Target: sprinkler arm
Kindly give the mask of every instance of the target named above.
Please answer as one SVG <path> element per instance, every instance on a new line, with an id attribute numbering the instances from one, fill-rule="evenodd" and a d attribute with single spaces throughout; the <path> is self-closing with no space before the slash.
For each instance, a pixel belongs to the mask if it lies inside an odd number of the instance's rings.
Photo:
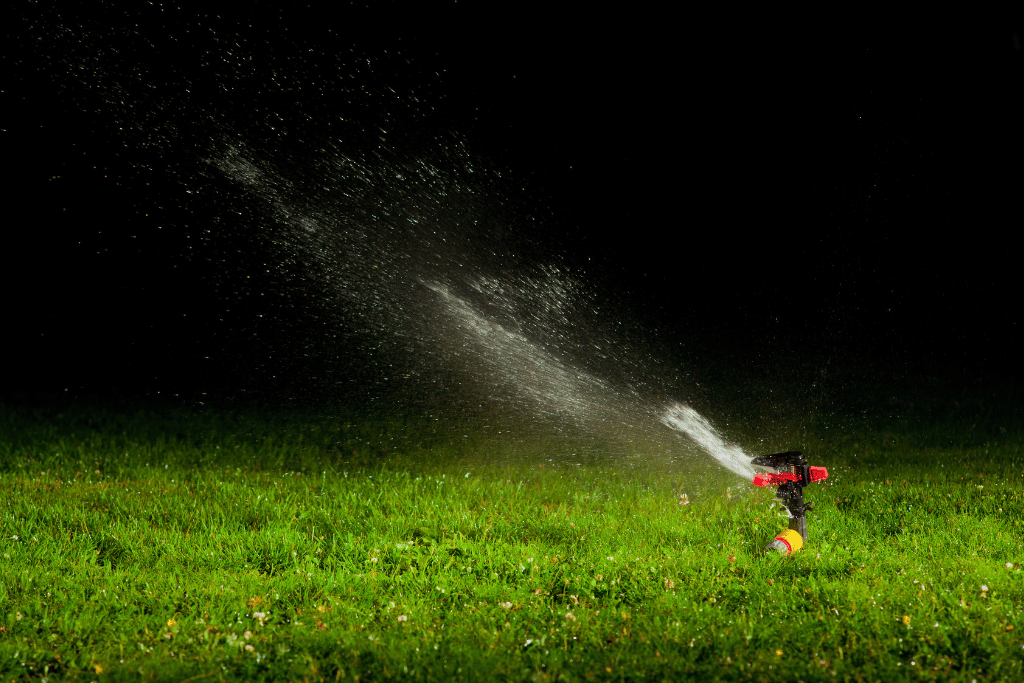
<path id="1" fill-rule="evenodd" d="M 813 509 L 813 503 L 809 501 L 804 502 L 803 488 L 810 483 L 822 480 L 828 476 L 826 467 L 810 467 L 801 452 L 791 451 L 783 453 L 756 457 L 751 461 L 753 465 L 774 470 L 768 473 L 755 475 L 753 483 L 758 486 L 778 485 L 776 497 L 781 500 L 791 515 L 789 528 L 799 532 L 806 545 L 807 539 L 806 512 Z"/>

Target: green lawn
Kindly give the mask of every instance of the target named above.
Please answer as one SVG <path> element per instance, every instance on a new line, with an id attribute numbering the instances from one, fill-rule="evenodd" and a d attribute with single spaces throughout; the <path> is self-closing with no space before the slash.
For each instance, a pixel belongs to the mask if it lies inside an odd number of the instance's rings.
<path id="1" fill-rule="evenodd" d="M 69 404 L 39 407 L 0 403 L 0 680 L 71 680 L 585 680 L 1024 680 L 1024 500 L 1020 425 L 981 409 L 949 416 L 931 404 L 891 415 L 852 412 L 792 424 L 793 444 L 831 474 L 806 492 L 817 508 L 810 516 L 810 546 L 793 557 L 765 556 L 760 551 L 787 522 L 767 491 L 724 476 L 693 487 L 683 474 L 668 475 L 606 457 L 575 463 L 543 458 L 545 446 L 520 439 L 518 459 L 507 441 L 471 425 L 441 427 L 442 421 L 368 418 L 299 412 Z"/>

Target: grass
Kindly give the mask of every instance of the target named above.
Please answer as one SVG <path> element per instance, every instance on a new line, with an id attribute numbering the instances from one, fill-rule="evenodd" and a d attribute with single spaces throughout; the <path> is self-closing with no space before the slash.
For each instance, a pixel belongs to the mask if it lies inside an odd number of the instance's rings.
<path id="1" fill-rule="evenodd" d="M 577 465 L 546 462 L 543 444 L 519 443 L 520 458 L 508 455 L 508 443 L 477 428 L 432 420 L 366 419 L 296 412 L 0 403 L 0 681 L 12 680 L 653 680 L 1024 680 L 1024 503 L 1020 419 L 997 411 L 955 399 L 957 414 L 922 399 L 916 408 L 835 413 L 785 427 L 779 434 L 830 470 L 830 479 L 807 492 L 815 502 L 809 547 L 791 558 L 760 553 L 785 523 L 768 492 L 734 480 L 692 491 L 684 480 L 598 458 Z M 926 385 L 922 397 L 942 394 Z"/>

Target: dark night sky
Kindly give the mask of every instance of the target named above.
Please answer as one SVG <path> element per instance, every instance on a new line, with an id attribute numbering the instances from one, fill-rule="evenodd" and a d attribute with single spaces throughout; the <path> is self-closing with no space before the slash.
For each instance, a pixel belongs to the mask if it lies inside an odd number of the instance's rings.
<path id="1" fill-rule="evenodd" d="M 396 18 L 397 4 L 325 15 L 298 9 L 264 11 L 254 4 L 245 16 L 205 17 L 201 11 L 81 7 L 60 12 L 16 2 L 6 36 L 3 143 L 7 169 L 5 338 L 14 345 L 3 380 L 9 389 L 136 390 L 238 382 L 240 377 L 204 368 L 201 358 L 224 342 L 211 337 L 208 322 L 225 304 L 208 291 L 217 248 L 244 246 L 244 237 L 203 247 L 196 237 L 210 222 L 203 205 L 185 204 L 169 166 L 183 164 L 202 129 L 202 112 L 246 105 L 246 94 L 223 94 L 224 75 L 203 64 L 209 34 L 238 38 L 253 70 L 270 63 L 304 87 L 277 93 L 276 103 L 321 101 L 340 73 L 307 55 L 348 51 L 383 57 L 367 84 L 417 90 L 431 113 L 425 125 L 458 130 L 478 152 L 522 177 L 552 233 L 535 237 L 591 271 L 600 290 L 625 290 L 639 317 L 671 343 L 676 338 L 732 349 L 738 358 L 784 342 L 813 354 L 836 349 L 938 372 L 952 366 L 1018 377 L 1020 250 L 1013 246 L 1021 225 L 1022 61 L 1017 17 L 996 18 L 976 25 L 887 31 L 829 27 L 810 31 L 696 22 L 677 25 L 655 16 L 604 16 L 545 23 L 519 5 L 506 13 L 445 4 Z M 139 113 L 112 115 L 111 92 L 131 102 L 173 102 L 187 81 L 195 117 L 179 111 L 170 161 L 118 126 Z M 109 78 L 72 71 L 68 64 L 107 65 Z M 84 38 L 59 38 L 68 26 L 82 26 Z"/>

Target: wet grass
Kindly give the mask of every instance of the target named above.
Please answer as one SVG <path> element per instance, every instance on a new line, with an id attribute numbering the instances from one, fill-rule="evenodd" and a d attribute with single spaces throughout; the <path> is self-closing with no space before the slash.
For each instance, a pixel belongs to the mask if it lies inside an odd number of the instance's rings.
<path id="1" fill-rule="evenodd" d="M 1024 547 L 1024 502 L 1020 419 L 958 403 L 827 414 L 782 426 L 778 431 L 830 469 L 830 479 L 807 493 L 815 502 L 809 548 L 793 557 L 763 556 L 760 549 L 786 524 L 768 492 L 738 482 L 697 493 L 680 481 L 608 462 L 547 463 L 541 446 L 520 442 L 522 460 L 511 458 L 507 440 L 435 419 L 387 420 L 299 412 L 58 405 L 0 405 L 0 679 L 132 680 L 683 680 L 1024 680 Z"/>

